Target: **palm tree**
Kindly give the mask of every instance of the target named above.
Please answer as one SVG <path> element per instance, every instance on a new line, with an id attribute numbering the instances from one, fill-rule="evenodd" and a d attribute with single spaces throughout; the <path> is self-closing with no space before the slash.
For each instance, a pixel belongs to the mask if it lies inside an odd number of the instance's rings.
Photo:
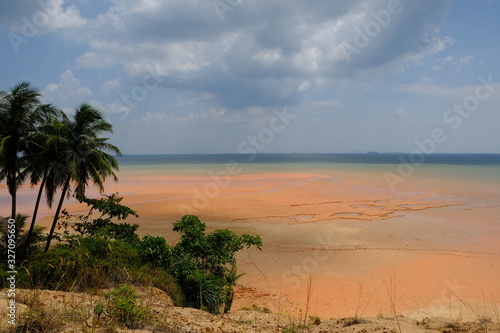
<path id="1" fill-rule="evenodd" d="M 58 174 L 64 178 L 61 194 L 50 231 L 47 240 L 45 251 L 49 249 L 54 232 L 65 197 L 69 195 L 71 182 L 74 182 L 74 197 L 81 202 L 85 196 L 85 191 L 90 181 L 99 187 L 101 194 L 104 190 L 104 180 L 110 176 L 117 182 L 117 177 L 115 173 L 118 169 L 118 163 L 115 157 L 105 151 L 114 153 L 120 157 L 121 153 L 117 147 L 107 142 L 109 138 L 100 138 L 101 134 L 106 132 L 111 133 L 113 129 L 112 125 L 104 120 L 102 113 L 88 104 L 82 104 L 75 112 L 71 121 L 67 116 L 63 117 L 60 128 L 60 139 L 55 146 L 61 163 Z"/>
<path id="2" fill-rule="evenodd" d="M 53 117 L 38 128 L 38 131 L 33 134 L 33 141 L 32 156 L 30 166 L 30 181 L 32 186 L 36 185 L 40 183 L 36 201 L 30 226 L 26 239 L 26 249 L 30 248 L 31 237 L 33 232 L 42 195 L 44 190 L 48 206 L 52 209 L 52 205 L 56 189 L 62 185 L 61 172 L 58 172 L 60 164 L 55 146 L 60 140 L 58 133 L 63 125 L 60 119 Z M 62 113 L 60 110 L 59 114 L 62 118 Z"/>
<path id="3" fill-rule="evenodd" d="M 54 108 L 49 105 L 42 105 L 40 99 L 40 93 L 33 89 L 28 82 L 21 82 L 15 86 L 7 93 L 0 94 L 0 180 L 6 179 L 8 188 L 12 201 L 11 217 L 16 218 L 17 191 L 30 172 L 27 168 L 31 154 L 29 150 L 30 144 L 29 135 L 36 131 L 37 126 L 45 119 L 47 115 L 54 113 Z"/>

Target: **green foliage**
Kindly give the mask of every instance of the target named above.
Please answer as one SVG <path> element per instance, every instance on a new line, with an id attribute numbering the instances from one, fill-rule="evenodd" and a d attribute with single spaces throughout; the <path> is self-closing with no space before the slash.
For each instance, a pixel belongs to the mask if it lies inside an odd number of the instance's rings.
<path id="1" fill-rule="evenodd" d="M 106 293 L 105 297 L 108 301 L 106 309 L 110 317 L 116 319 L 119 323 L 124 324 L 127 328 L 134 329 L 142 328 L 151 319 L 151 315 L 148 310 L 144 307 L 137 305 L 138 296 L 130 285 L 122 284 L 110 292 Z"/>
<path id="2" fill-rule="evenodd" d="M 86 203 L 89 208 L 89 212 L 85 215 L 71 215 L 65 209 L 62 213 L 62 217 L 58 227 L 65 229 L 65 235 L 70 236 L 69 228 L 71 228 L 82 236 L 87 236 L 109 238 L 123 241 L 130 244 L 135 244 L 139 242 L 139 238 L 136 233 L 138 226 L 137 224 L 121 223 L 114 223 L 113 219 L 123 220 L 131 216 L 138 217 L 137 213 L 128 207 L 119 203 L 124 199 L 116 194 L 104 195 L 104 198 L 98 199 L 93 199 L 85 197 L 81 201 Z"/>
<path id="3" fill-rule="evenodd" d="M 137 225 L 112 222 L 137 215 L 135 211 L 120 204 L 122 198 L 114 194 L 101 199 L 83 199 L 89 207 L 89 214 L 74 216 L 65 211 L 61 225 L 66 230 L 59 244 L 47 252 L 32 253 L 29 259 L 18 273 L 18 286 L 26 288 L 37 288 L 67 291 L 82 291 L 106 288 L 125 283 L 153 286 L 163 290 L 169 294 L 176 305 L 185 305 L 216 313 L 225 313 L 230 310 L 234 295 L 233 287 L 240 276 L 237 271 L 235 255 L 240 250 L 254 246 L 260 249 L 263 243 L 259 236 L 243 235 L 239 236 L 228 230 L 217 230 L 207 235 L 205 225 L 196 216 L 186 215 L 174 225 L 174 230 L 181 234 L 181 241 L 176 246 L 169 246 L 163 237 L 144 236 L 141 240 L 136 233 Z M 79 234 L 69 233 L 69 228 L 76 230 Z"/>
<path id="4" fill-rule="evenodd" d="M 312 323 L 310 324 L 315 326 L 321 324 L 321 320 L 320 317 L 316 316 L 309 316 L 309 322 Z"/>
<path id="5" fill-rule="evenodd" d="M 45 251 L 49 250 L 54 231 L 65 199 L 71 184 L 75 185 L 73 192 L 76 199 L 80 201 L 85 198 L 85 192 L 89 182 L 97 186 L 102 193 L 104 189 L 105 178 L 112 177 L 116 182 L 117 178 L 115 171 L 119 169 L 117 159 L 111 154 L 121 155 L 120 150 L 115 146 L 107 142 L 108 138 L 100 137 L 104 133 L 111 133 L 114 127 L 105 120 L 102 113 L 88 104 L 82 104 L 75 112 L 71 118 L 64 114 L 60 122 L 61 126 L 58 135 L 59 168 L 58 172 L 64 181 L 60 183 L 62 190 L 45 246 Z"/>
<path id="6" fill-rule="evenodd" d="M 235 255 L 239 250 L 253 246 L 261 249 L 262 241 L 259 236 L 244 235 L 238 236 L 228 230 L 217 230 L 210 234 L 205 234 L 206 227 L 197 216 L 187 215 L 174 224 L 174 231 L 181 233 L 181 240 L 172 250 L 173 256 L 171 266 L 173 274 L 177 278 L 185 296 L 187 305 L 198 308 L 207 310 L 213 313 L 229 312 L 234 296 L 233 287 L 238 277 L 235 264 Z"/>
<path id="7" fill-rule="evenodd" d="M 29 310 L 22 313 L 17 319 L 16 325 L 10 332 L 18 333 L 37 332 L 59 332 L 64 324 L 63 320 L 58 316 L 54 313 L 45 309 L 41 308 L 30 308 Z"/>
<path id="8" fill-rule="evenodd" d="M 251 307 L 244 307 L 240 309 L 243 311 L 254 311 L 263 313 L 267 314 L 271 314 L 272 312 L 269 308 L 265 307 L 262 307 L 256 304 L 252 304 Z"/>
<path id="9" fill-rule="evenodd" d="M 147 264 L 134 268 L 128 269 L 129 277 L 127 281 L 135 285 L 141 285 L 154 287 L 163 290 L 169 295 L 176 306 L 184 306 L 184 296 L 175 278 L 168 269 L 161 267 L 153 267 Z"/>
<path id="10" fill-rule="evenodd" d="M 154 267 L 167 267 L 170 265 L 172 253 L 172 248 L 167 245 L 165 238 L 161 237 L 155 237 L 148 235 L 143 237 L 141 241 L 138 245 L 138 247 L 142 263 L 148 263 Z"/>
<path id="11" fill-rule="evenodd" d="M 9 93 L 4 93 L 0 94 L 0 180 L 6 180 L 9 193 L 11 196 L 12 209 L 10 217 L 16 217 L 16 195 L 18 190 L 29 175 L 31 161 L 32 135 L 37 132 L 40 124 L 44 123 L 47 118 L 58 113 L 52 105 L 45 105 L 41 103 L 41 96 L 39 92 L 31 86 L 29 82 L 21 82 L 10 89 Z"/>
<path id="12" fill-rule="evenodd" d="M 7 218 L 0 218 L 0 258 L 8 258 L 8 249 L 14 250 L 15 254 L 16 264 L 22 263 L 27 258 L 28 252 L 33 253 L 37 251 L 42 240 L 43 242 L 42 228 L 38 227 L 33 229 L 30 242 L 29 247 L 26 246 L 27 236 L 25 229 L 27 216 L 19 214 L 17 214 L 15 220 L 14 228 L 10 228 L 9 230 Z M 14 244 L 14 248 L 12 248 L 12 244 Z"/>
<path id="13" fill-rule="evenodd" d="M 67 291 L 84 290 L 99 288 L 107 288 L 116 283 L 124 282 L 130 279 L 129 270 L 139 266 L 137 250 L 130 245 L 122 242 L 93 237 L 73 239 L 69 244 L 60 245 L 48 252 L 35 255 L 29 263 L 25 271 L 19 271 L 19 285 L 27 287 L 37 287 L 47 289 Z"/>
<path id="14" fill-rule="evenodd" d="M 228 230 L 217 230 L 207 236 L 205 233 L 206 225 L 201 222 L 197 216 L 187 215 L 174 224 L 174 231 L 181 233 L 181 241 L 175 246 L 174 251 L 179 254 L 191 257 L 203 270 L 212 273 L 222 273 L 226 264 L 235 262 L 234 255 L 241 249 L 255 246 L 260 250 L 262 246 L 262 239 L 258 236 L 245 235 L 239 236 Z"/>

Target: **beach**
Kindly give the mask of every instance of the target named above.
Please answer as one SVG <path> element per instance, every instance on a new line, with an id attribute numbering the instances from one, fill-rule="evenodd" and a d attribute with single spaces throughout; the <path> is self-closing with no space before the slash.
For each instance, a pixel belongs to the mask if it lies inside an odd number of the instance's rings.
<path id="1" fill-rule="evenodd" d="M 306 312 L 326 319 L 350 316 L 389 316 L 394 312 L 419 319 L 428 316 L 459 317 L 472 320 L 479 315 L 494 315 L 495 305 L 500 308 L 500 221 L 500 180 L 497 166 L 443 165 L 421 165 L 392 188 L 387 180 L 387 171 L 399 175 L 396 164 L 304 163 L 228 163 L 160 165 L 122 165 L 118 182 L 107 181 L 106 194 L 118 192 L 124 203 L 138 212 L 139 218 L 127 221 L 139 224 L 139 235 L 164 236 L 171 245 L 179 238 L 171 226 L 185 214 L 198 215 L 207 226 L 207 231 L 225 228 L 239 234 L 245 233 L 261 235 L 264 245 L 261 251 L 256 249 L 242 250 L 237 257 L 238 271 L 245 274 L 238 281 L 233 309 L 257 304 L 277 312 L 298 316 Z M 24 186 L 19 193 L 19 212 L 28 211 L 37 189 Z M 86 208 L 70 200 L 65 206 L 71 213 L 84 212 Z M 42 225 L 49 227 L 51 211 L 45 207 L 41 208 Z M 6 191 L 2 191 L 2 210 L 10 203 Z M 96 197 L 99 193 L 92 188 L 87 195 Z"/>

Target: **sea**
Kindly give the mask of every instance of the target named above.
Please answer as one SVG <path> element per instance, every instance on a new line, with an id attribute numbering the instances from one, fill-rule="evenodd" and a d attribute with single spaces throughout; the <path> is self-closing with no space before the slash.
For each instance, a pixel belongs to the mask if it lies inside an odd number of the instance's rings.
<path id="1" fill-rule="evenodd" d="M 120 165 L 154 165 L 177 164 L 222 164 L 232 160 L 240 163 L 248 164 L 291 163 L 329 163 L 368 164 L 392 164 L 409 163 L 417 165 L 424 164 L 457 165 L 490 166 L 500 166 L 500 154 L 441 154 L 419 155 L 403 153 L 389 153 L 385 154 L 377 153 L 359 153 L 355 154 L 339 153 L 332 154 L 324 153 L 290 153 L 286 154 L 257 154 L 253 155 L 235 154 L 175 154 L 157 155 L 153 154 L 149 155 L 124 155 L 119 158 Z"/>
<path id="2" fill-rule="evenodd" d="M 477 185 L 484 184 L 494 191 L 500 191 L 500 154 L 446 154 L 414 155 L 403 153 L 393 153 L 323 154 L 312 154 L 293 153 L 289 154 L 258 154 L 254 155 L 232 154 L 210 154 L 124 155 L 118 158 L 120 169 L 119 178 L 123 179 L 126 174 L 135 175 L 139 173 L 169 175 L 205 176 L 212 172 L 217 172 L 226 168 L 228 164 L 238 164 L 241 168 L 241 174 L 272 173 L 307 173 L 330 174 L 334 176 L 337 171 L 367 171 L 379 173 L 382 178 L 388 171 L 394 175 L 400 175 L 410 170 L 415 170 L 414 175 L 420 175 L 434 179 L 470 181 Z M 0 186 L 0 211 L 8 211 L 10 204 L 10 198 L 4 181 Z M 30 204 L 35 191 L 21 190 L 18 196 L 19 203 L 25 201 Z"/>

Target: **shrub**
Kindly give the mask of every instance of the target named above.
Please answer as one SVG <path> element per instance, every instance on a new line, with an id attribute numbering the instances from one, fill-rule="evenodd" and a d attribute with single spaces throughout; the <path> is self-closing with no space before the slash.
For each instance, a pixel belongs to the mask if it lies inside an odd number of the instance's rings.
<path id="1" fill-rule="evenodd" d="M 201 309 L 205 309 L 213 313 L 229 312 L 233 299 L 233 287 L 240 276 L 236 273 L 235 254 L 242 249 L 254 246 L 261 250 L 262 241 L 259 236 L 244 235 L 238 236 L 228 230 L 217 230 L 210 234 L 205 234 L 206 225 L 196 216 L 186 214 L 182 219 L 174 224 L 174 231 L 181 233 L 181 240 L 172 250 L 172 258 L 171 269 L 185 295 L 187 305 Z"/>
<path id="2" fill-rule="evenodd" d="M 137 248 L 138 248 L 142 264 L 149 264 L 155 267 L 164 267 L 168 266 L 171 261 L 170 259 L 172 251 L 171 247 L 167 245 L 165 238 L 161 237 L 154 237 L 147 234 L 138 244 Z"/>
<path id="3" fill-rule="evenodd" d="M 137 252 L 133 247 L 122 242 L 92 237 L 74 239 L 70 244 L 58 246 L 48 252 L 35 255 L 30 262 L 25 271 L 21 271 L 19 278 L 20 285 L 28 287 L 37 287 L 46 289 L 68 291 L 78 291 L 97 288 L 107 288 L 116 283 L 125 282 L 129 277 L 127 268 L 137 266 L 139 262 Z"/>
<path id="4" fill-rule="evenodd" d="M 106 310 L 111 318 L 115 319 L 120 323 L 131 329 L 136 329 L 144 327 L 151 319 L 151 315 L 148 310 L 144 307 L 137 305 L 138 296 L 130 285 L 124 285 L 124 284 L 105 294 L 105 297 L 108 301 Z"/>

